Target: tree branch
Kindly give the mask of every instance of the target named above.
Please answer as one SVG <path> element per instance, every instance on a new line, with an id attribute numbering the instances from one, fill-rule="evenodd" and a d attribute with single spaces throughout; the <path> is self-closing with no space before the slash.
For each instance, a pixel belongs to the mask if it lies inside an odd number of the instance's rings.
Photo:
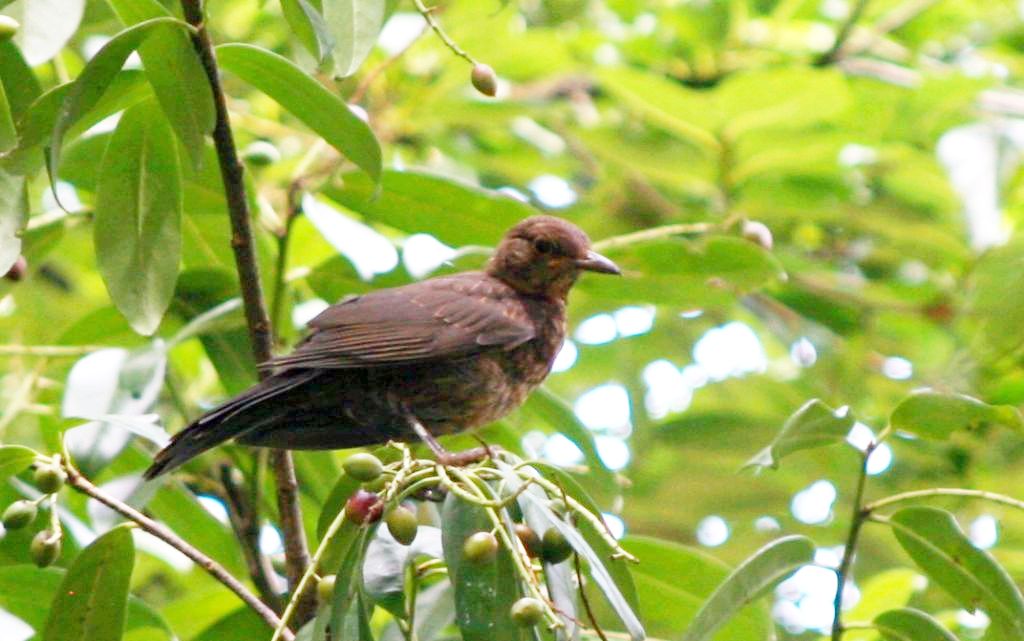
<path id="1" fill-rule="evenodd" d="M 841 611 L 844 588 L 848 580 L 860 532 L 864 523 L 870 514 L 864 507 L 864 493 L 867 476 L 867 466 L 871 455 L 881 441 L 880 439 L 871 443 L 865 448 L 859 471 L 851 519 L 851 523 L 839 568 L 837 570 L 837 585 L 834 600 L 834 611 L 833 624 L 831 630 L 831 641 L 841 641 L 844 630 Z"/>
<path id="2" fill-rule="evenodd" d="M 249 573 L 263 601 L 277 613 L 282 611 L 283 605 L 280 596 L 283 587 L 268 558 L 260 549 L 260 526 L 257 513 L 249 502 L 247 494 L 244 490 L 240 472 L 233 466 L 224 464 L 220 471 L 225 501 L 229 508 L 228 513 L 230 522 L 242 546 Z"/>
<path id="3" fill-rule="evenodd" d="M 197 31 L 191 35 L 193 45 L 206 72 L 214 97 L 216 116 L 213 138 L 221 171 L 232 229 L 231 245 L 234 253 L 253 353 L 258 364 L 271 359 L 272 333 L 261 285 L 243 177 L 243 167 L 238 157 L 230 126 L 225 97 L 221 85 L 212 43 L 205 27 L 202 0 L 181 0 L 184 17 Z M 299 503 L 293 462 L 288 451 L 274 450 L 269 457 L 277 479 L 277 495 L 281 526 L 284 536 L 288 579 L 293 589 L 309 564 L 309 556 Z M 297 616 L 299 625 L 310 619 L 315 613 L 315 601 L 310 598 L 303 603 Z"/>
<path id="4" fill-rule="evenodd" d="M 252 593 L 237 579 L 218 563 L 188 543 L 163 525 L 151 519 L 132 507 L 108 495 L 93 484 L 66 459 L 62 459 L 62 465 L 67 475 L 69 485 L 80 492 L 95 499 L 138 525 L 141 529 L 158 538 L 183 554 L 198 565 L 233 592 L 259 615 L 271 628 L 276 629 L 281 622 L 275 612 Z M 294 640 L 291 633 L 286 638 Z"/>
<path id="5" fill-rule="evenodd" d="M 869 0 L 858 0 L 846 21 L 841 26 L 833 45 L 827 52 L 823 54 L 816 60 L 815 64 L 819 66 L 826 66 L 842 59 L 845 53 L 845 48 L 854 28 L 866 9 Z"/>

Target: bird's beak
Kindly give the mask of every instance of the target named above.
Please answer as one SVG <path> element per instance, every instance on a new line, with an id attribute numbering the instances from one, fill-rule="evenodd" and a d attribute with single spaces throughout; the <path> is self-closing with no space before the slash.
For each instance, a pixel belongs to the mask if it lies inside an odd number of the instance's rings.
<path id="1" fill-rule="evenodd" d="M 579 269 L 601 273 L 617 275 L 621 275 L 621 270 L 615 263 L 606 257 L 593 251 L 588 251 L 585 258 L 577 260 L 576 263 Z"/>

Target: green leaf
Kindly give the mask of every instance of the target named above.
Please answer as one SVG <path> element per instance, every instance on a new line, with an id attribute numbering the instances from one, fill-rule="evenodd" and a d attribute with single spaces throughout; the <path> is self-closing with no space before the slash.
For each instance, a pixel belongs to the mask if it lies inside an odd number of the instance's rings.
<path id="1" fill-rule="evenodd" d="M 598 77 L 601 86 L 617 99 L 654 125 L 696 146 L 713 155 L 718 153 L 720 145 L 715 133 L 718 124 L 713 103 L 705 92 L 689 89 L 660 75 L 624 68 L 600 70 Z"/>
<path id="2" fill-rule="evenodd" d="M 701 550 L 669 541 L 641 536 L 630 536 L 622 541 L 624 547 L 641 561 L 630 569 L 637 584 L 640 612 L 651 636 L 661 638 L 675 638 L 681 635 L 696 615 L 701 606 L 730 572 L 730 567 Z M 717 639 L 742 640 L 767 638 L 771 627 L 771 620 L 767 608 L 760 604 L 754 604 L 740 612 L 713 637 Z"/>
<path id="3" fill-rule="evenodd" d="M 609 546 L 602 542 L 596 551 L 582 533 L 590 526 L 580 525 L 579 529 L 567 523 L 550 509 L 548 496 L 538 487 L 532 486 L 519 495 L 519 502 L 524 512 L 532 513 L 530 517 L 531 525 L 541 533 L 552 527 L 557 529 L 589 566 L 590 575 L 633 640 L 638 641 L 646 638 L 644 629 L 636 614 L 636 594 L 631 576 L 621 562 L 611 558 Z M 511 491 L 518 489 L 518 478 L 505 466 L 505 480 Z M 563 478 L 562 484 L 569 494 L 573 484 Z M 547 467 L 544 471 L 550 474 L 553 468 Z M 594 510 L 592 500 L 589 509 Z M 592 536 L 597 534 L 590 530 Z"/>
<path id="4" fill-rule="evenodd" d="M 17 617 L 38 631 L 42 630 L 50 613 L 39 604 L 52 602 L 67 572 L 62 568 L 53 567 L 41 569 L 30 563 L 0 566 L 0 607 Z M 145 638 L 149 641 L 155 639 L 171 641 L 176 638 L 161 615 L 139 598 L 129 594 L 125 639 Z"/>
<path id="5" fill-rule="evenodd" d="M 0 81 L 6 94 L 14 122 L 18 122 L 29 106 L 42 92 L 39 81 L 17 47 L 12 40 L 0 40 Z"/>
<path id="6" fill-rule="evenodd" d="M 58 55 L 79 28 L 86 4 L 86 0 L 33 0 L 19 2 L 6 9 L 4 13 L 13 17 L 20 25 L 12 40 L 21 48 L 27 62 L 32 66 L 41 65 Z"/>
<path id="7" fill-rule="evenodd" d="M 329 32 L 323 16 L 305 0 L 280 0 L 282 12 L 292 31 L 307 50 L 316 60 L 318 64 L 323 64 L 329 57 L 334 46 L 333 38 Z"/>
<path id="8" fill-rule="evenodd" d="M 268 95 L 324 139 L 370 176 L 376 182 L 380 181 L 382 166 L 381 150 L 378 141 L 369 126 L 351 110 L 345 102 L 333 94 L 287 59 L 265 49 L 247 44 L 233 43 L 217 47 L 217 57 L 220 66 Z"/>
<path id="9" fill-rule="evenodd" d="M 872 576 L 861 585 L 861 598 L 854 607 L 844 613 L 844 619 L 848 621 L 870 621 L 882 613 L 897 606 L 905 606 L 916 591 L 915 585 L 922 576 L 916 571 L 906 568 L 892 568 Z M 875 631 L 851 629 L 844 634 L 845 641 L 864 641 L 877 638 Z"/>
<path id="10" fill-rule="evenodd" d="M 335 74 L 341 77 L 347 77 L 355 73 L 372 49 L 383 25 L 386 4 L 385 0 L 323 0 L 324 20 L 334 43 L 333 53 Z"/>
<path id="11" fill-rule="evenodd" d="M 369 542 L 373 537 L 378 525 L 358 526 L 346 519 L 346 524 L 353 526 L 348 537 L 348 548 L 341 566 L 337 572 L 334 592 L 331 604 L 330 621 L 331 639 L 344 639 L 348 641 L 373 641 L 373 636 L 369 624 L 369 602 L 363 590 L 363 577 L 362 570 L 365 560 L 365 555 Z M 315 636 L 313 641 L 322 641 Z"/>
<path id="12" fill-rule="evenodd" d="M 42 641 L 119 641 L 124 633 L 129 586 L 134 562 L 134 544 L 129 527 L 122 525 L 114 528 L 91 543 L 74 561 L 64 578 L 51 606 Z"/>
<path id="13" fill-rule="evenodd" d="M 5 274 L 14 263 L 22 252 L 22 241 L 21 234 L 27 220 L 29 209 L 27 183 L 26 178 L 0 169 L 0 273 Z"/>
<path id="14" fill-rule="evenodd" d="M 952 514 L 943 510 L 927 507 L 909 507 L 895 513 L 888 519 L 898 542 L 919 567 L 963 607 L 971 611 L 981 608 L 987 613 L 996 628 L 1007 632 L 1011 638 L 1024 638 L 1024 598 L 1008 574 L 989 553 L 974 546 L 960 528 Z"/>
<path id="15" fill-rule="evenodd" d="M 18 138 L 14 123 L 11 106 L 9 103 L 3 83 L 0 83 L 0 154 L 7 152 L 17 146 Z"/>
<path id="16" fill-rule="evenodd" d="M 682 641 L 701 641 L 712 638 L 715 631 L 732 618 L 742 608 L 800 567 L 813 562 L 815 547 L 811 540 L 802 536 L 788 536 L 776 540 L 761 548 L 745 561 L 719 586 L 705 603 L 684 636 Z"/>
<path id="17" fill-rule="evenodd" d="M 152 104 L 144 101 L 123 113 L 102 162 L 97 191 L 94 237 L 100 271 L 114 303 L 138 333 L 148 336 L 156 331 L 173 296 L 181 255 L 181 224 L 182 204 L 181 177 L 172 131 L 166 119 L 154 113 Z"/>
<path id="18" fill-rule="evenodd" d="M 32 464 L 38 454 L 35 451 L 26 447 L 15 445 L 0 446 L 0 481 L 4 481 L 9 477 L 19 473 Z"/>
<path id="19" fill-rule="evenodd" d="M 892 413 L 890 423 L 893 428 L 927 438 L 946 439 L 956 430 L 976 430 L 988 424 L 1002 425 L 1020 432 L 1024 426 L 1020 412 L 1015 407 L 1008 405 L 989 405 L 977 399 L 961 394 L 942 393 L 931 390 L 923 390 L 912 394 L 899 403 Z"/>
<path id="20" fill-rule="evenodd" d="M 268 627 L 266 622 L 249 607 L 242 607 L 224 616 L 206 628 L 196 636 L 191 641 L 265 641 L 271 638 L 273 631 Z"/>
<path id="21" fill-rule="evenodd" d="M 884 612 L 874 619 L 873 623 L 883 638 L 887 641 L 957 641 L 956 637 L 931 616 L 921 611 L 910 608 L 901 608 Z"/>
<path id="22" fill-rule="evenodd" d="M 159 103 L 175 132 L 190 155 L 194 167 L 202 162 L 205 136 L 212 133 L 215 125 L 215 110 L 213 96 L 206 73 L 186 32 L 169 30 L 156 33 L 139 46 L 138 53 L 142 59 L 146 75 Z M 127 25 L 137 24 L 150 19 L 169 16 L 169 12 L 156 0 L 107 0 L 120 20 Z"/>
<path id="23" fill-rule="evenodd" d="M 535 390 L 527 399 L 522 407 L 523 411 L 541 420 L 563 434 L 576 444 L 583 453 L 590 470 L 605 487 L 610 489 L 615 486 L 614 473 L 606 467 L 598 453 L 593 433 L 583 425 L 567 402 L 557 396 L 544 386 Z"/>
<path id="24" fill-rule="evenodd" d="M 834 409 L 817 399 L 813 399 L 805 404 L 787 419 L 779 433 L 769 446 L 760 451 L 746 463 L 745 467 L 777 469 L 780 460 L 791 453 L 802 450 L 826 446 L 844 441 L 856 421 L 848 408 L 844 411 Z"/>
<path id="25" fill-rule="evenodd" d="M 60 159 L 64 136 L 73 124 L 96 105 L 120 70 L 130 54 L 137 49 L 149 37 L 160 30 L 171 30 L 190 29 L 186 23 L 171 17 L 159 17 L 137 24 L 120 32 L 104 45 L 89 61 L 67 91 L 53 128 L 49 153 L 48 166 L 52 185 L 56 184 L 59 174 Z"/>
<path id="26" fill-rule="evenodd" d="M 518 582 L 510 553 L 503 547 L 499 548 L 497 559 L 487 563 L 475 563 L 464 558 L 463 547 L 465 540 L 476 531 L 492 531 L 493 525 L 482 508 L 464 501 L 453 494 L 448 494 L 442 508 L 441 517 L 443 523 L 442 538 L 444 557 L 455 593 L 455 619 L 465 641 L 519 641 L 524 638 L 519 627 L 510 618 L 510 608 L 519 596 Z"/>
<path id="27" fill-rule="evenodd" d="M 447 178 L 413 171 L 388 170 L 384 172 L 379 197 L 375 197 L 375 186 L 357 176 L 347 175 L 343 188 L 324 190 L 327 196 L 372 221 L 383 223 L 410 234 L 418 232 L 430 233 L 445 243 L 456 246 L 467 245 L 494 246 L 507 230 L 524 218 L 538 213 L 533 207 L 507 195 Z"/>

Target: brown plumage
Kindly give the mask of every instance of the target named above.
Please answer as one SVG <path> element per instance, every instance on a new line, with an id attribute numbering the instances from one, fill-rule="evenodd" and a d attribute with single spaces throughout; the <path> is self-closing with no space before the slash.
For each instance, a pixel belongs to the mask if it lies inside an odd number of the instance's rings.
<path id="1" fill-rule="evenodd" d="M 145 476 L 152 479 L 232 437 L 243 444 L 288 449 L 338 449 L 422 437 L 440 456 L 445 454 L 431 437 L 487 424 L 511 412 L 546 377 L 565 337 L 567 293 L 582 270 L 619 274 L 615 264 L 590 250 L 588 237 L 574 225 L 555 217 L 537 216 L 522 221 L 507 233 L 485 271 L 441 277 L 351 298 L 333 305 L 310 322 L 311 334 L 292 352 L 262 365 L 272 375 L 192 423 L 158 454 Z"/>

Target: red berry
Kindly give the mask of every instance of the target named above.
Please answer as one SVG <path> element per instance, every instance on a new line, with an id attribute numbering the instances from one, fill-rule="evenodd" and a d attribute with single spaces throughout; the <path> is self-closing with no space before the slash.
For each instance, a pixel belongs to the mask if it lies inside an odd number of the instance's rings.
<path id="1" fill-rule="evenodd" d="M 360 524 L 365 524 L 374 522 L 380 519 L 383 511 L 384 505 L 377 494 L 365 490 L 359 489 L 350 497 L 346 503 L 346 516 L 355 523 Z"/>

